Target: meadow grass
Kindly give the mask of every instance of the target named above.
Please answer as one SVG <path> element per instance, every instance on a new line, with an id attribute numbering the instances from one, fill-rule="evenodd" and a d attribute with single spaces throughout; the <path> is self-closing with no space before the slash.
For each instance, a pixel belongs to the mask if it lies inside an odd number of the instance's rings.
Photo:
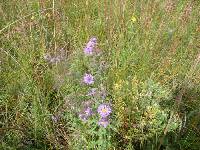
<path id="1" fill-rule="evenodd" d="M 156 150 L 154 149 L 198 150 L 200 143 L 200 41 L 200 0 L 194 0 L 189 1 L 183 0 L 92 0 L 50 0 L 46 1 L 40 0 L 0 0 L 0 7 L 0 126 L 0 138 L 1 142 L 0 149 L 117 149 L 135 149 Z M 100 103 L 107 103 L 111 105 L 112 112 L 109 117 L 109 125 L 105 128 L 98 125 L 98 115 L 94 114 L 85 122 L 81 120 L 78 114 L 84 110 L 85 105 L 90 105 L 95 113 Z M 85 56 L 83 50 L 90 37 L 96 37 L 98 42 L 94 56 Z M 90 97 L 85 95 L 91 86 L 106 93 L 104 99 L 101 95 Z M 83 84 L 82 79 L 85 73 L 90 73 L 95 76 L 93 86 Z M 91 104 L 82 104 L 92 100 Z"/>

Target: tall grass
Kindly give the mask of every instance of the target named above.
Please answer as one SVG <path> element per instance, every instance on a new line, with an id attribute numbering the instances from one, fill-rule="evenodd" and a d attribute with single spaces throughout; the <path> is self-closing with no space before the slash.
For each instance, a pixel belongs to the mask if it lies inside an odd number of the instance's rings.
<path id="1" fill-rule="evenodd" d="M 200 2 L 196 0 L 187 1 L 181 0 L 144 0 L 140 1 L 134 0 L 87 0 L 83 1 L 77 0 L 44 1 L 30 0 L 25 1 L 9 0 L 0 0 L 0 7 L 0 116 L 0 134 L 1 144 L 0 149 L 131 149 L 185 149 L 198 150 L 200 143 L 200 121 L 199 117 L 200 99 L 200 14 Z M 112 104 L 112 112 L 108 128 L 102 128 L 97 125 L 95 115 L 88 123 L 83 123 L 78 116 L 84 102 L 90 99 L 84 95 L 89 89 L 81 82 L 83 74 L 88 71 L 96 75 L 95 86 L 106 90 L 107 96 L 104 101 Z M 98 56 L 88 58 L 84 56 L 83 49 L 89 38 L 94 36 L 98 38 Z M 93 110 L 97 108 L 100 98 L 94 98 Z M 104 69 L 99 72 L 99 65 L 102 65 Z"/>

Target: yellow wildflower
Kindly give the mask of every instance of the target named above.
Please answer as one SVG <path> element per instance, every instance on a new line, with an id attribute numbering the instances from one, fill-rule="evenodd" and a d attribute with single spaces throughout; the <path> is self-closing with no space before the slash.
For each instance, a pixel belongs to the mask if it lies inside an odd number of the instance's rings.
<path id="1" fill-rule="evenodd" d="M 132 23 L 136 22 L 137 20 L 134 14 L 133 14 L 131 18 Z"/>
<path id="2" fill-rule="evenodd" d="M 31 20 L 34 20 L 35 17 L 33 16 L 32 15 Z"/>

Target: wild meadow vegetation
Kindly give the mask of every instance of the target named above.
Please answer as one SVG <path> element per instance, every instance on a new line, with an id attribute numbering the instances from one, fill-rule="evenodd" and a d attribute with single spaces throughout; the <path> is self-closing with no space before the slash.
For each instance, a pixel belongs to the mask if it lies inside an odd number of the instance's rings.
<path id="1" fill-rule="evenodd" d="M 194 0 L 59 0 L 0 0 L 0 144 L 0 149 L 11 150 L 59 149 L 68 150 L 181 150 L 200 150 L 200 0 Z"/>

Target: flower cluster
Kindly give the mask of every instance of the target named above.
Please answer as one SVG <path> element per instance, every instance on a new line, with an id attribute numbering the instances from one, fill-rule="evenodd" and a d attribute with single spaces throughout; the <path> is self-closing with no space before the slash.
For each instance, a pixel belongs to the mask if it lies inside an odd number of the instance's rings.
<path id="1" fill-rule="evenodd" d="M 103 104 L 99 105 L 99 106 L 97 110 L 98 114 L 100 115 L 100 119 L 98 123 L 99 125 L 105 127 L 103 128 L 107 127 L 107 126 L 109 123 L 108 117 L 112 111 L 110 106 L 107 104 Z"/>
<path id="2" fill-rule="evenodd" d="M 106 128 L 109 123 L 108 117 L 111 113 L 112 112 L 111 107 L 107 104 L 103 103 L 102 105 L 101 103 L 97 109 L 97 112 L 100 116 L 100 120 L 98 121 L 98 125 L 103 127 Z M 89 91 L 86 96 L 88 96 L 95 99 L 95 102 L 97 102 L 97 96 L 99 95 L 99 99 L 100 97 L 103 101 L 106 97 L 106 92 L 104 88 L 103 90 L 101 86 L 99 93 L 99 94 L 98 93 L 98 88 L 93 88 L 89 89 Z M 97 44 L 97 40 L 94 36 L 93 38 L 91 38 L 84 49 L 84 54 L 87 56 L 89 56 L 93 54 L 95 50 L 95 48 Z M 90 116 L 94 114 L 93 113 L 92 110 L 90 106 L 85 106 L 87 107 L 84 107 L 83 111 L 79 114 L 79 118 L 83 121 L 87 121 Z M 95 81 L 94 77 L 93 75 L 89 73 L 85 73 L 83 77 L 83 82 L 87 85 L 93 85 Z"/>
<path id="3" fill-rule="evenodd" d="M 83 121 L 86 122 L 84 121 L 88 121 L 87 120 L 93 113 L 91 108 L 90 107 L 86 107 L 83 111 L 83 112 L 79 114 L 79 118 Z"/>
<path id="4" fill-rule="evenodd" d="M 97 44 L 97 40 L 94 36 L 93 38 L 91 38 L 84 49 L 85 56 L 86 55 L 92 55 L 94 52 L 95 47 Z"/>

